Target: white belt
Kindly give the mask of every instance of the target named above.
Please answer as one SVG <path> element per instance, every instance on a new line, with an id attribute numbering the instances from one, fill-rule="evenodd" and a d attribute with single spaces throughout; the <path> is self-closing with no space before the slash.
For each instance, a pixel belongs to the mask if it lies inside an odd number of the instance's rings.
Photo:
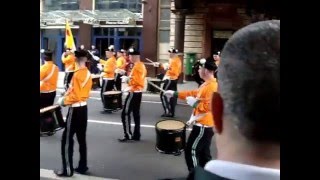
<path id="1" fill-rule="evenodd" d="M 77 102 L 79 103 L 75 103 L 70 106 L 72 107 L 77 107 L 86 106 L 87 104 L 87 102 Z"/>
<path id="2" fill-rule="evenodd" d="M 207 126 L 199 123 L 195 123 L 194 125 L 207 128 L 212 128 L 214 126 Z"/>
<path id="3" fill-rule="evenodd" d="M 114 78 L 102 78 L 105 80 L 114 80 Z"/>

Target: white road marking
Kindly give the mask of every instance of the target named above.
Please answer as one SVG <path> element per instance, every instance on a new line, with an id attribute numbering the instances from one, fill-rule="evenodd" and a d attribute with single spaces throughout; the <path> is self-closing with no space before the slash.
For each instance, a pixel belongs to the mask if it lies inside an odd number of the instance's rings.
<path id="1" fill-rule="evenodd" d="M 91 123 L 105 124 L 112 125 L 117 125 L 122 126 L 122 123 L 120 122 L 108 121 L 104 121 L 96 120 L 88 119 L 88 122 Z M 155 128 L 155 125 L 148 125 L 140 124 L 140 127 L 151 128 Z M 190 129 L 192 128 L 187 128 L 188 131 L 192 130 Z M 134 123 L 132 123 L 131 126 L 134 126 Z M 63 118 L 66 119 L 66 117 Z"/>
<path id="2" fill-rule="evenodd" d="M 90 176 L 78 174 L 74 174 L 72 177 L 68 177 L 64 178 L 56 176 L 53 171 L 54 170 L 40 169 L 40 178 L 43 177 L 41 178 L 46 178 L 56 180 L 73 180 L 71 179 L 80 180 L 118 180 L 116 179 L 104 178 L 100 177 Z"/>

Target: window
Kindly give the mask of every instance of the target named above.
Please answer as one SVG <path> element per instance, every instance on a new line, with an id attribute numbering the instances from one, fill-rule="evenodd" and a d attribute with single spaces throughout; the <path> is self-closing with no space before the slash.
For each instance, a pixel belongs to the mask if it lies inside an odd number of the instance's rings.
<path id="1" fill-rule="evenodd" d="M 160 36 L 159 39 L 160 43 L 168 43 L 170 40 L 170 30 L 160 30 L 159 35 Z"/>
<path id="2" fill-rule="evenodd" d="M 44 12 L 45 11 L 63 10 L 78 10 L 79 8 L 80 0 L 44 0 L 43 3 Z"/>
<path id="3" fill-rule="evenodd" d="M 161 6 L 170 6 L 171 0 L 160 0 Z"/>
<path id="4" fill-rule="evenodd" d="M 141 13 L 141 9 L 142 5 L 141 4 L 141 0 L 95 0 L 95 4 L 96 10 L 101 10 L 118 9 L 127 9 L 135 13 Z"/>

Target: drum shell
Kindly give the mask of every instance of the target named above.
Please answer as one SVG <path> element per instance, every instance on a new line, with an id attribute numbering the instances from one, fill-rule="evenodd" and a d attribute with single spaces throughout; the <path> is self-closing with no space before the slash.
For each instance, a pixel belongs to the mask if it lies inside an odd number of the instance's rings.
<path id="1" fill-rule="evenodd" d="M 174 154 L 183 151 L 186 145 L 186 126 L 183 128 L 176 130 L 171 130 L 159 129 L 156 124 L 156 147 L 158 151 L 163 153 L 170 154 Z"/>
<path id="2" fill-rule="evenodd" d="M 122 93 L 118 93 L 120 94 L 106 94 L 102 95 L 104 96 L 104 108 L 108 110 L 111 110 L 122 109 Z"/>
<path id="3" fill-rule="evenodd" d="M 57 108 L 53 109 L 43 113 L 40 113 L 40 133 L 42 133 L 53 132 L 61 129 L 65 127 L 65 123 L 63 119 L 61 108 L 59 105 Z"/>
<path id="4" fill-rule="evenodd" d="M 101 87 L 100 82 L 100 78 L 92 78 L 92 89 L 96 89 Z"/>

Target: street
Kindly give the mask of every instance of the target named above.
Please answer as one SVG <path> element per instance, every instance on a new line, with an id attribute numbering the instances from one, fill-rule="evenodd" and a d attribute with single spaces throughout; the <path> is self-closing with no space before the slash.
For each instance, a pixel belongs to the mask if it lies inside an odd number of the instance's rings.
<path id="1" fill-rule="evenodd" d="M 84 180 L 92 177 L 96 177 L 127 180 L 148 180 L 170 178 L 186 177 L 188 173 L 184 158 L 184 152 L 179 156 L 169 155 L 160 153 L 155 150 L 156 136 L 154 125 L 163 118 L 160 117 L 163 112 L 159 96 L 155 94 L 144 94 L 142 99 L 141 110 L 141 142 L 119 143 L 117 139 L 123 137 L 123 130 L 121 120 L 121 110 L 117 112 L 110 114 L 103 112 L 99 93 L 93 91 L 88 102 L 88 117 L 87 139 L 89 176 L 85 176 Z M 45 170 L 52 170 L 61 168 L 61 138 L 62 130 L 49 137 L 40 137 L 40 167 L 44 170 L 40 170 L 40 177 L 45 178 L 53 179 L 53 177 L 41 176 Z M 175 119 L 182 120 L 186 122 L 189 118 L 192 109 L 182 101 L 180 101 L 176 108 L 176 115 Z M 78 145 L 75 136 L 74 159 L 74 165 L 76 168 L 78 161 Z M 212 156 L 215 157 L 214 142 L 211 149 Z M 67 112 L 67 107 L 63 107 L 63 115 L 66 116 Z M 189 132 L 186 133 L 188 138 Z"/>

